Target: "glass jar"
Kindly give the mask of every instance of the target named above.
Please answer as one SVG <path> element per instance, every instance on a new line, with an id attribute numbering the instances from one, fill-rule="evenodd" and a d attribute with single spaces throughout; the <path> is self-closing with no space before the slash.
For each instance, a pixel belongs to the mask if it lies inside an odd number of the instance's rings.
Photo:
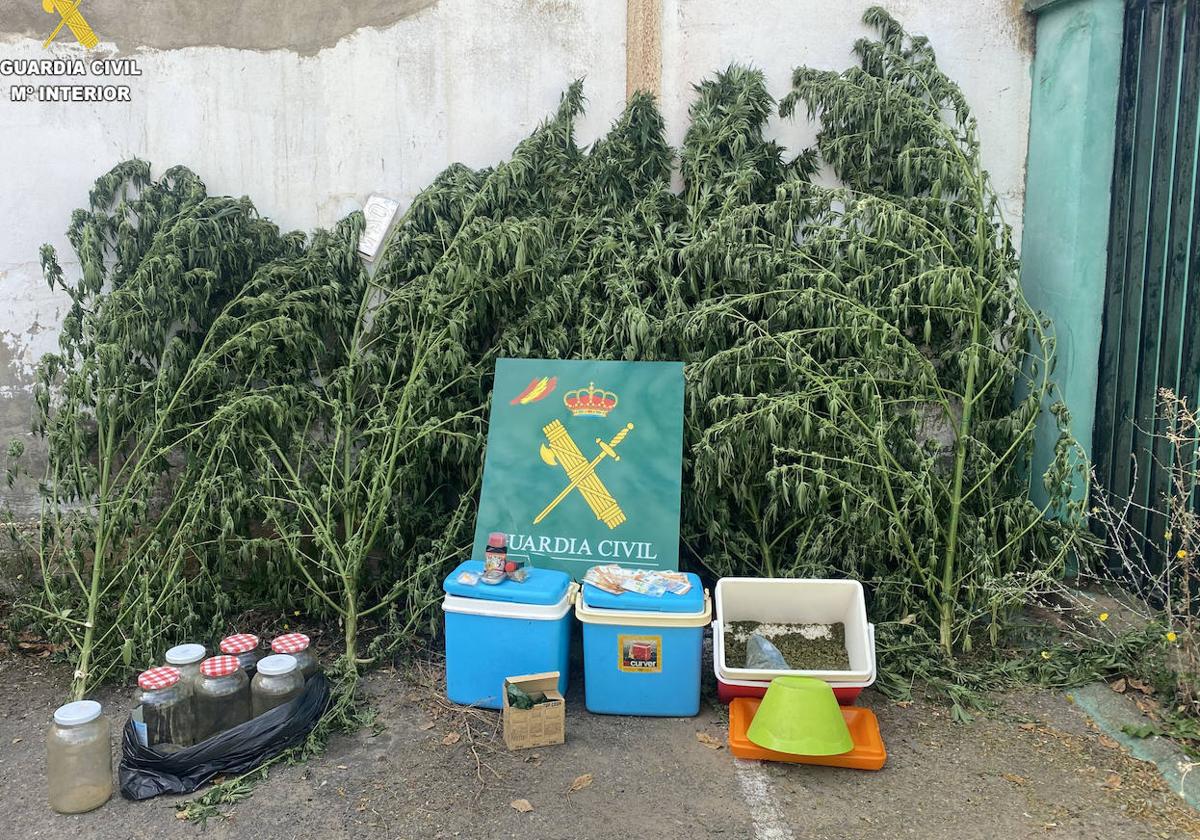
<path id="1" fill-rule="evenodd" d="M 224 655 L 205 659 L 200 668 L 200 680 L 196 687 L 194 698 L 196 737 L 198 742 L 245 722 L 250 719 L 250 706 L 249 679 L 234 656 Z"/>
<path id="2" fill-rule="evenodd" d="M 103 717 L 100 703 L 89 700 L 67 703 L 56 710 L 47 735 L 47 776 L 50 806 L 57 812 L 66 814 L 90 811 L 104 804 L 112 794 L 112 769 L 111 728 L 107 719 Z"/>
<path id="3" fill-rule="evenodd" d="M 258 671 L 253 679 L 251 687 L 253 715 L 256 717 L 299 696 L 304 689 L 304 681 L 294 656 L 283 654 L 267 656 L 258 662 Z"/>
<path id="4" fill-rule="evenodd" d="M 252 678 L 255 673 L 257 662 L 263 657 L 259 648 L 260 642 L 259 637 L 255 635 L 242 633 L 229 636 L 221 641 L 219 647 L 222 654 L 236 656 L 240 665 L 248 678 Z"/>
<path id="5" fill-rule="evenodd" d="M 485 572 L 497 571 L 504 574 L 507 561 L 507 536 L 502 532 L 491 532 L 485 547 L 485 557 L 484 568 Z"/>
<path id="6" fill-rule="evenodd" d="M 319 661 L 311 649 L 309 637 L 302 633 L 290 633 L 278 637 L 272 641 L 271 646 L 273 653 L 290 655 L 294 657 L 305 681 L 320 670 Z"/>
<path id="7" fill-rule="evenodd" d="M 175 646 L 167 650 L 165 657 L 166 664 L 179 670 L 181 675 L 181 681 L 190 685 L 193 691 L 200 676 L 200 663 L 208 656 L 204 645 L 189 643 Z"/>
<path id="8" fill-rule="evenodd" d="M 138 702 L 141 707 L 141 724 L 134 723 L 139 735 L 146 747 L 158 748 L 161 752 L 172 752 L 195 743 L 195 726 L 193 708 L 193 691 L 191 683 L 182 681 L 180 670 L 169 665 L 146 670 L 138 678 L 139 695 Z"/>

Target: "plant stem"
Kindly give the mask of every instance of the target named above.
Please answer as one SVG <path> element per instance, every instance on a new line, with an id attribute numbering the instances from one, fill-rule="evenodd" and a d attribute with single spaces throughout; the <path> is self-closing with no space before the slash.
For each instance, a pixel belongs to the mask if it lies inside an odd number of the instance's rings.
<path id="1" fill-rule="evenodd" d="M 955 451 L 955 462 L 950 503 L 950 514 L 942 574 L 939 643 L 948 656 L 953 655 L 953 626 L 958 587 L 955 580 L 955 568 L 961 510 L 963 503 L 963 486 L 968 440 L 972 430 L 971 424 L 976 395 L 976 373 L 978 366 L 980 333 L 986 296 L 981 294 L 976 297 L 970 345 L 967 357 L 968 364 L 961 416 L 956 430 Z M 981 207 L 977 216 L 977 280 L 983 282 L 983 264 L 985 251 L 982 242 L 985 217 Z"/>
<path id="2" fill-rule="evenodd" d="M 107 411 L 97 411 L 97 421 L 101 431 L 100 439 L 104 441 L 99 457 L 100 465 L 100 475 L 96 529 L 90 584 L 87 596 L 87 617 L 77 665 L 71 687 L 72 700 L 81 700 L 90 686 L 90 661 L 94 643 L 101 588 L 108 547 L 109 507 L 109 480 L 114 455 L 114 434 L 115 424 Z"/>

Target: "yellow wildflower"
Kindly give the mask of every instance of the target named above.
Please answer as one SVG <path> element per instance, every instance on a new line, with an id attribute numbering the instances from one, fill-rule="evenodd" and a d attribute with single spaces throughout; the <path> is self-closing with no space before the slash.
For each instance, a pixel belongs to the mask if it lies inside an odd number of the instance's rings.
<path id="1" fill-rule="evenodd" d="M 1105 612 L 1099 613 L 1099 620 L 1102 622 L 1106 622 L 1109 617 L 1109 613 Z"/>
<path id="2" fill-rule="evenodd" d="M 1177 559 L 1186 559 L 1189 555 L 1186 549 L 1179 549 L 1176 554 Z"/>
<path id="3" fill-rule="evenodd" d="M 1041 657 L 1045 660 L 1047 660 L 1051 658 L 1051 656 L 1050 652 L 1046 651 L 1042 651 L 1041 653 Z"/>
<path id="4" fill-rule="evenodd" d="M 1177 634 L 1173 631 L 1169 631 L 1165 636 L 1166 640 L 1173 643 L 1177 640 Z"/>

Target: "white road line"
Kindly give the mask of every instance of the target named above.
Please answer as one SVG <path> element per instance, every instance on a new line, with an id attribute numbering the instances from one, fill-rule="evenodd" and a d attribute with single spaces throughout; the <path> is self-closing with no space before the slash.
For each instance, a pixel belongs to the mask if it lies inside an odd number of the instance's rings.
<path id="1" fill-rule="evenodd" d="M 754 826 L 756 840 L 794 840 L 794 836 L 785 819 L 771 790 L 769 783 L 758 762 L 734 759 L 735 770 L 743 797 L 749 807 Z"/>

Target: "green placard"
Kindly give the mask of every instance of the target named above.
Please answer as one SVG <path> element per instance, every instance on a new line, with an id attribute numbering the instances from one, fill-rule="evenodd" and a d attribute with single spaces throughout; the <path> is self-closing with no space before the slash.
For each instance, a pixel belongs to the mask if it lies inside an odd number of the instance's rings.
<path id="1" fill-rule="evenodd" d="M 578 579 L 594 564 L 615 563 L 632 568 L 678 569 L 683 422 L 683 364 L 675 362 L 637 362 L 504 359 L 497 362 L 481 496 L 472 556 L 482 560 L 489 532 L 506 532 L 510 557 L 527 558 L 534 567 L 562 569 Z"/>

